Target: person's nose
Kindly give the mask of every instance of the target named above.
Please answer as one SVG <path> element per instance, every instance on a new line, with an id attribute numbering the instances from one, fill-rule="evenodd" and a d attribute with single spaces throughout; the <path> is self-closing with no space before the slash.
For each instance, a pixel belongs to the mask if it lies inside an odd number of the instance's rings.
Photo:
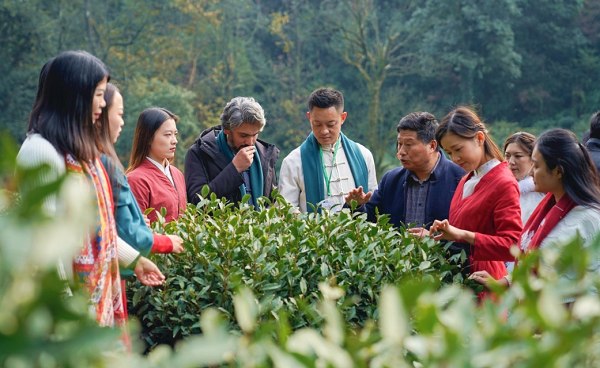
<path id="1" fill-rule="evenodd" d="M 178 142 L 177 137 L 175 136 L 173 136 L 172 143 L 174 145 L 176 145 Z"/>
<path id="2" fill-rule="evenodd" d="M 402 156 L 407 154 L 406 150 L 404 145 L 399 145 L 398 150 L 398 156 Z"/>
<path id="3" fill-rule="evenodd" d="M 106 100 L 105 102 L 104 98 L 102 98 L 100 103 L 100 107 L 103 108 L 106 106 Z"/>

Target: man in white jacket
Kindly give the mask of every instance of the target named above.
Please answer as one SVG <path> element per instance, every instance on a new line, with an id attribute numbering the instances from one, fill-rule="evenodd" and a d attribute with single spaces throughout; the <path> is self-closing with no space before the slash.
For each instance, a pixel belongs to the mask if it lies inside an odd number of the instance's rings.
<path id="1" fill-rule="evenodd" d="M 280 173 L 279 191 L 282 196 L 292 205 L 298 207 L 301 212 L 313 212 L 313 206 L 320 206 L 337 212 L 341 209 L 350 190 L 361 187 L 364 192 L 371 192 L 378 187 L 373 157 L 370 151 L 363 146 L 350 140 L 340 130 L 348 114 L 344 110 L 344 102 L 342 92 L 329 88 L 322 88 L 312 92 L 309 98 L 307 116 L 310 122 L 312 131 L 302 145 L 291 152 L 283 161 Z"/>

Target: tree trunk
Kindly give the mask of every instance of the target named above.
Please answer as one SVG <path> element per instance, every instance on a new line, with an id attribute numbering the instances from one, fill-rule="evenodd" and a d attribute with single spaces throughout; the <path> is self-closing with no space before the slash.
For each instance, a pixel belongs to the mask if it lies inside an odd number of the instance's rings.
<path id="1" fill-rule="evenodd" d="M 87 29 L 87 33 L 88 43 L 90 50 L 91 54 L 96 55 L 96 49 L 94 39 L 93 37 L 92 26 L 91 11 L 90 0 L 86 0 L 85 3 L 85 14 Z"/>

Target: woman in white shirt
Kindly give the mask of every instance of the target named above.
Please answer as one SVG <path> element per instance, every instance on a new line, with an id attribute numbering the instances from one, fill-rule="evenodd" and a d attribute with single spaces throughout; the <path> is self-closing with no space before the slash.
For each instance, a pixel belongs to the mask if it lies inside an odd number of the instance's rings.
<path id="1" fill-rule="evenodd" d="M 532 213 L 524 227 L 519 244 L 522 251 L 527 251 L 567 243 L 578 234 L 582 237 L 586 246 L 600 233 L 600 182 L 598 173 L 585 147 L 580 143 L 572 132 L 561 129 L 554 129 L 540 135 L 532 154 L 533 166 L 531 172 L 534 181 L 535 191 L 548 193 Z M 485 285 L 494 279 L 485 271 L 473 272 L 470 277 Z M 497 280 L 501 285 L 509 286 L 511 277 L 504 277 Z"/>
<path id="2" fill-rule="evenodd" d="M 536 137 L 530 133 L 524 132 L 517 132 L 508 137 L 504 144 L 504 148 L 505 160 L 507 161 L 509 169 L 513 174 L 519 185 L 520 197 L 521 215 L 522 223 L 525 224 L 531 214 L 546 194 L 534 191 L 534 185 L 533 178 L 529 174 L 533 165 L 531 157 L 536 141 Z M 514 266 L 514 262 L 507 262 L 507 267 L 509 274 Z"/>
<path id="3" fill-rule="evenodd" d="M 526 132 L 517 132 L 507 138 L 504 144 L 504 149 L 505 159 L 508 163 L 509 169 L 513 174 L 518 182 L 520 193 L 521 216 L 524 225 L 533 211 L 544 197 L 545 193 L 535 192 L 533 179 L 529 174 L 534 163 L 531 158 L 536 140 L 535 136 Z"/>

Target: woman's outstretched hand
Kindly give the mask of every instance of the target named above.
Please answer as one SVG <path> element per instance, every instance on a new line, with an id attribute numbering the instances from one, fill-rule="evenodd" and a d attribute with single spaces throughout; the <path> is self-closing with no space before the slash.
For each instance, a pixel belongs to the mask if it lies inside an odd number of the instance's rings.
<path id="1" fill-rule="evenodd" d="M 138 279 L 143 285 L 150 286 L 157 286 L 162 284 L 165 278 L 159 269 L 153 262 L 148 259 L 144 257 L 140 257 L 134 269 L 134 273 L 135 273 Z"/>
<path id="2" fill-rule="evenodd" d="M 180 253 L 184 251 L 185 251 L 185 247 L 183 245 L 183 239 L 180 237 L 176 235 L 167 235 L 171 240 L 173 244 L 173 248 L 172 253 Z"/>
<path id="3" fill-rule="evenodd" d="M 442 221 L 436 220 L 434 222 L 430 229 L 430 233 L 434 235 L 434 240 L 457 240 L 466 242 L 472 245 L 475 245 L 475 233 L 457 228 L 449 224 L 449 222 L 447 219 Z"/>
<path id="4" fill-rule="evenodd" d="M 484 271 L 477 271 L 470 274 L 468 278 L 474 280 L 479 283 L 483 285 L 487 288 L 489 288 L 490 284 L 494 283 L 507 288 L 509 284 L 508 280 L 504 277 L 498 280 L 494 279 L 487 271 L 483 270 Z"/>

